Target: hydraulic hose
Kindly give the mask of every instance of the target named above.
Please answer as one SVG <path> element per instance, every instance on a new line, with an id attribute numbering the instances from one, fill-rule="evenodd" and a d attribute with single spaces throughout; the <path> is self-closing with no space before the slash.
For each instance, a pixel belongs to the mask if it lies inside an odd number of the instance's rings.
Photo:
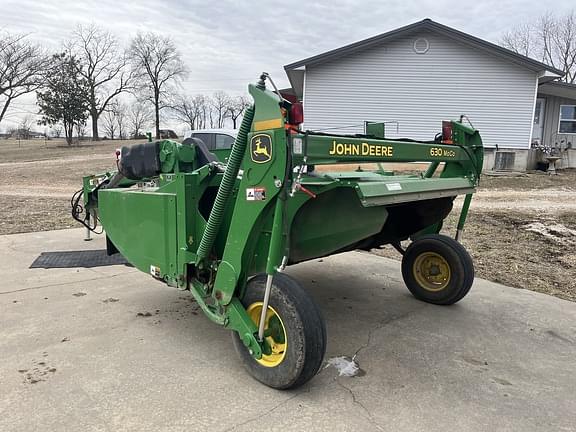
<path id="1" fill-rule="evenodd" d="M 240 166 L 244 157 L 247 145 L 247 135 L 250 130 L 254 115 L 255 109 L 253 105 L 246 110 L 237 136 L 233 145 L 223 177 L 218 190 L 216 198 L 198 248 L 196 262 L 197 265 L 206 259 L 209 255 L 222 222 L 223 216 L 236 180 Z"/>

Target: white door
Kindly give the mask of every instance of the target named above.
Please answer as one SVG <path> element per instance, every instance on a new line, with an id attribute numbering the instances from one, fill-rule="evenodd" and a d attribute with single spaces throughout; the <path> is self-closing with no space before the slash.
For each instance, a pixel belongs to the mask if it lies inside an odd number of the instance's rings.
<path id="1" fill-rule="evenodd" d="M 532 132 L 532 143 L 538 142 L 538 144 L 542 144 L 543 131 L 544 125 L 544 118 L 545 98 L 537 98 L 535 108 L 534 118 Z"/>

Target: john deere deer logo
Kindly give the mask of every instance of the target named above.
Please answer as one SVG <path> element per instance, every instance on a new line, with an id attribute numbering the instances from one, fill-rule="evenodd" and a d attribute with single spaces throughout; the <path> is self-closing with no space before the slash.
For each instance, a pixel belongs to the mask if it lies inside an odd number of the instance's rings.
<path id="1" fill-rule="evenodd" d="M 272 153 L 271 136 L 264 134 L 254 135 L 251 141 L 251 158 L 253 162 L 258 163 L 265 163 L 269 162 L 272 158 Z"/>

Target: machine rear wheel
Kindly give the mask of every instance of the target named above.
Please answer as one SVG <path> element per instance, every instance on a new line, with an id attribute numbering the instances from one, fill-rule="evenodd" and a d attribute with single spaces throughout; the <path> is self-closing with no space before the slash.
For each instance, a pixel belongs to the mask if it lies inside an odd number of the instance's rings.
<path id="1" fill-rule="evenodd" d="M 274 276 L 266 319 L 265 336 L 271 348 L 271 352 L 263 355 L 258 361 L 252 357 L 236 332 L 232 333 L 234 345 L 244 366 L 253 377 L 267 386 L 279 389 L 295 388 L 309 381 L 320 369 L 324 356 L 326 344 L 326 333 L 324 321 L 316 305 L 310 297 L 295 280 L 284 274 L 279 273 Z M 267 276 L 263 274 L 253 278 L 248 282 L 246 292 L 242 301 L 248 313 L 257 326 L 259 323 Z"/>
<path id="2" fill-rule="evenodd" d="M 402 260 L 402 272 L 403 278 L 410 292 L 418 299 L 430 303 L 442 305 L 448 305 L 456 303 L 468 293 L 472 285 L 474 277 L 474 268 L 472 259 L 463 246 L 455 240 L 443 235 L 434 234 L 421 237 L 412 243 L 407 249 Z"/>

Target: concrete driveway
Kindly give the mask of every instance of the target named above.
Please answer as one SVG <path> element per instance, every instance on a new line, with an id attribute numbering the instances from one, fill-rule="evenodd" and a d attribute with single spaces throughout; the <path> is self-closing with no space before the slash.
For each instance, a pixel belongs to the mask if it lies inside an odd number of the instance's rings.
<path id="1" fill-rule="evenodd" d="M 551 297 L 477 280 L 469 296 L 452 308 L 427 305 L 412 298 L 404 287 L 397 262 L 364 253 L 348 253 L 291 267 L 287 272 L 300 280 L 320 305 L 326 320 L 329 340 L 326 358 L 356 355 L 364 377 L 339 377 L 336 368 L 327 367 L 305 387 L 287 393 L 270 389 L 252 380 L 238 364 L 229 334 L 204 317 L 187 293 L 170 288 L 129 267 L 116 266 L 87 269 L 27 269 L 40 252 L 104 247 L 103 237 L 84 243 L 81 229 L 0 236 L 0 431 L 250 431 L 254 430 L 329 431 L 545 431 L 576 430 L 576 304 Z"/>

